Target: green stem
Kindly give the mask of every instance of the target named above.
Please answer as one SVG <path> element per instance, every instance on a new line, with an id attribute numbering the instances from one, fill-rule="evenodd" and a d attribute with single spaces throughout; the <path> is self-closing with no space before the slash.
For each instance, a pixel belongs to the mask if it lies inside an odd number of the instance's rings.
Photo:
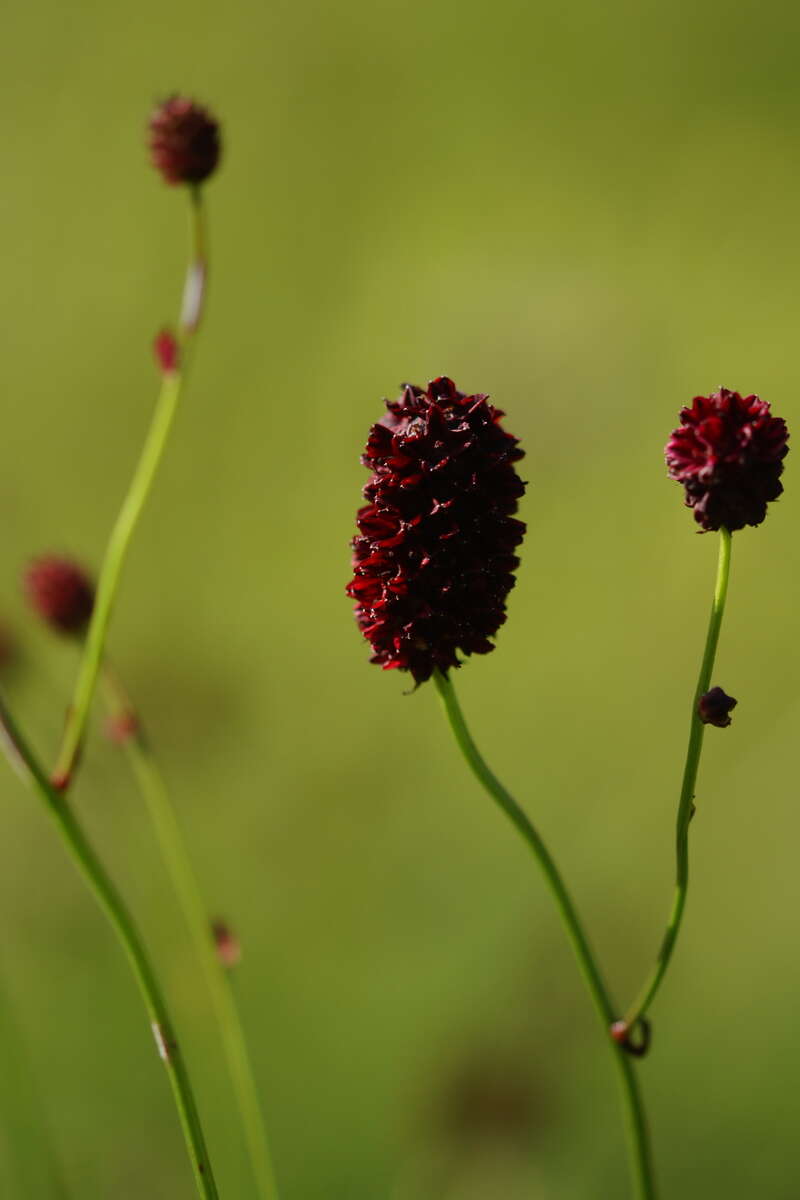
<path id="1" fill-rule="evenodd" d="M 628 1054 L 611 1036 L 610 1029 L 615 1019 L 615 1011 L 572 899 L 550 853 L 530 820 L 512 796 L 491 771 L 474 742 L 465 721 L 451 679 L 436 670 L 434 679 L 457 744 L 474 775 L 524 838 L 539 864 L 564 924 L 617 1068 L 626 1118 L 636 1196 L 641 1200 L 654 1200 L 656 1192 L 646 1119 L 632 1062 Z"/>
<path id="2" fill-rule="evenodd" d="M 2 727 L 4 747 L 15 768 L 39 794 L 46 806 L 72 858 L 105 914 L 125 951 L 143 997 L 157 1049 L 166 1069 L 183 1131 L 199 1195 L 207 1200 L 217 1200 L 218 1196 L 190 1081 L 157 978 L 141 937 L 123 901 L 89 843 L 77 819 L 68 806 L 66 798 L 53 787 L 32 751 L 22 737 L 4 703 L 0 698 L 0 723 Z"/>
<path id="3" fill-rule="evenodd" d="M 163 860 L 203 969 L 219 1028 L 225 1055 L 244 1129 L 253 1173 L 261 1200 L 275 1200 L 277 1191 L 271 1159 L 264 1130 L 264 1121 L 246 1042 L 229 974 L 219 959 L 210 922 L 174 809 L 156 759 L 124 688 L 106 663 L 103 680 L 107 703 L 131 769 L 148 810 Z"/>
<path id="4" fill-rule="evenodd" d="M 686 902 L 689 880 L 689 827 L 694 810 L 693 802 L 704 737 L 705 726 L 698 714 L 698 702 L 710 687 L 729 583 L 732 538 L 730 532 L 723 527 L 720 531 L 719 553 L 714 594 L 704 652 L 697 684 L 692 701 L 689 737 L 676 823 L 676 886 L 668 922 L 655 965 L 638 996 L 625 1015 L 624 1022 L 631 1029 L 649 1009 L 658 991 L 668 967 L 678 935 Z"/>
<path id="5" fill-rule="evenodd" d="M 97 682 L 113 607 L 131 540 L 149 494 L 164 452 L 175 415 L 187 369 L 190 346 L 201 318 L 207 275 L 205 243 L 206 239 L 200 190 L 196 188 L 191 190 L 190 223 L 190 257 L 185 284 L 178 338 L 180 353 L 177 369 L 164 373 L 154 415 L 132 479 L 112 530 L 99 576 L 96 597 L 75 687 L 53 776 L 54 785 L 63 792 L 70 784 L 82 743 Z"/>

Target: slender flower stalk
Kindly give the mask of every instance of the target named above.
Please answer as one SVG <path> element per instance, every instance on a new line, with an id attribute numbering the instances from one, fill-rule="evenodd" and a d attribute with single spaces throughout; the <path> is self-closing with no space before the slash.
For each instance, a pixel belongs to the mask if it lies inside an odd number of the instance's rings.
<path id="1" fill-rule="evenodd" d="M 4 702 L 0 698 L 0 723 L 4 751 L 15 769 L 43 801 L 74 862 L 104 912 L 124 950 L 141 992 L 159 1055 L 167 1072 L 189 1155 L 198 1193 L 205 1200 L 217 1200 L 218 1194 L 189 1077 L 155 970 L 141 937 L 125 904 L 94 851 L 65 796 L 54 787 L 31 749 L 23 738 Z"/>
<path id="2" fill-rule="evenodd" d="M 175 354 L 168 362 L 157 346 L 157 354 L 162 366 L 162 382 L 153 418 L 132 479 L 111 532 L 98 582 L 96 598 L 61 745 L 52 779 L 55 787 L 62 791 L 69 787 L 83 740 L 103 656 L 108 628 L 130 543 L 162 460 L 185 380 L 190 349 L 202 315 L 207 279 L 206 237 L 201 193 L 198 185 L 190 188 L 190 250 Z"/>
<path id="3" fill-rule="evenodd" d="M 720 537 L 716 581 L 704 651 L 697 683 L 692 700 L 689 736 L 676 822 L 676 880 L 674 897 L 666 929 L 655 965 L 638 996 L 617 1028 L 618 1035 L 623 1038 L 644 1017 L 658 992 L 671 958 L 679 932 L 685 907 L 689 881 L 689 827 L 694 811 L 694 798 L 706 723 L 701 717 L 700 702 L 709 690 L 726 602 L 730 572 L 732 534 L 723 526 L 719 531 Z"/>
<path id="4" fill-rule="evenodd" d="M 556 865 L 540 835 L 514 798 L 492 772 L 472 739 L 451 680 L 437 668 L 433 677 L 455 740 L 467 764 L 483 788 L 498 805 L 525 840 L 537 861 L 560 914 L 600 1021 L 617 1069 L 627 1124 L 635 1195 L 641 1200 L 654 1200 L 656 1191 L 647 1124 L 633 1064 L 627 1052 L 608 1034 L 616 1013 L 574 904 Z"/>
<path id="5" fill-rule="evenodd" d="M 770 405 L 753 394 L 745 395 L 723 388 L 708 396 L 697 396 L 680 413 L 678 427 L 672 431 L 664 452 L 670 478 L 684 487 L 685 505 L 693 510 L 694 520 L 704 531 L 718 531 L 720 536 L 716 582 L 705 647 L 691 709 L 689 737 L 676 821 L 676 882 L 673 902 L 656 962 L 643 987 L 621 1021 L 615 1022 L 614 1033 L 624 1044 L 649 1009 L 661 985 L 673 953 L 685 909 L 689 879 L 689 825 L 694 813 L 694 796 L 706 723 L 724 727 L 730 724 L 730 711 L 737 703 L 718 686 L 709 691 L 728 588 L 733 532 L 763 523 L 769 507 L 783 492 L 781 478 L 788 449 L 788 433 L 785 421 L 771 414 Z"/>
<path id="6" fill-rule="evenodd" d="M 103 689 L 110 716 L 112 735 L 121 745 L 148 811 L 163 860 L 203 970 L 219 1028 L 225 1055 L 243 1125 L 253 1173 L 261 1200 L 276 1200 L 277 1191 L 271 1159 L 264 1129 L 264 1120 L 242 1025 L 230 977 L 220 958 L 213 929 L 175 812 L 156 758 L 127 694 L 117 676 L 106 662 L 103 674 Z"/>

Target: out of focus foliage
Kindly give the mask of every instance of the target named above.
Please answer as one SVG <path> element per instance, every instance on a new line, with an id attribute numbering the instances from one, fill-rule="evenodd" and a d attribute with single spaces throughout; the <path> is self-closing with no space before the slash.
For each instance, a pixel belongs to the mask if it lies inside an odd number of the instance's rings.
<path id="1" fill-rule="evenodd" d="M 719 386 L 758 392 L 799 429 L 797 210 L 800 199 L 799 11 L 787 2 L 541 5 L 516 0 L 346 3 L 63 5 L 45 0 L 6 12 L 0 55 L 4 111 L 0 315 L 4 337 L 0 613 L 20 642 L 9 694 L 42 750 L 55 747 L 75 665 L 74 651 L 33 626 L 18 594 L 20 566 L 39 550 L 65 550 L 96 566 L 152 407 L 156 383 L 149 340 L 178 305 L 186 203 L 147 167 L 142 128 L 153 100 L 176 88 L 212 105 L 225 125 L 225 163 L 208 190 L 213 263 L 208 317 L 172 449 L 136 540 L 112 632 L 111 653 L 143 711 L 170 780 L 211 906 L 238 931 L 244 950 L 237 981 L 286 1200 L 564 1200 L 625 1194 L 624 1144 L 608 1057 L 552 909 L 528 856 L 457 760 L 429 686 L 405 696 L 406 679 L 371 668 L 343 594 L 366 430 L 400 382 L 450 373 L 464 389 L 489 392 L 526 448 L 523 562 L 497 652 L 460 672 L 461 697 L 488 758 L 535 816 L 563 864 L 622 1003 L 654 955 L 671 892 L 672 827 L 689 705 L 714 572 L 712 538 L 697 535 L 661 453 L 681 403 Z M 692 832 L 694 877 L 685 934 L 654 1013 L 654 1049 L 642 1067 L 665 1196 L 786 1197 L 795 1193 L 799 906 L 795 731 L 800 718 L 800 489 L 790 453 L 783 496 L 762 528 L 735 536 L 731 598 L 715 681 L 740 699 L 730 730 L 709 732 Z M 192 1187 L 167 1089 L 124 960 L 34 801 L 8 772 L 0 780 L 0 989 L 13 1009 L 72 1193 L 84 1200 L 190 1197 Z M 246 1165 L 204 992 L 123 762 L 97 726 L 75 798 L 164 963 L 226 1197 L 247 1196 Z M 40 1129 L 9 1116 L 3 1141 L 4 1196 L 36 1196 Z M 3 1070 L 0 1101 L 16 1114 L 20 1090 Z"/>

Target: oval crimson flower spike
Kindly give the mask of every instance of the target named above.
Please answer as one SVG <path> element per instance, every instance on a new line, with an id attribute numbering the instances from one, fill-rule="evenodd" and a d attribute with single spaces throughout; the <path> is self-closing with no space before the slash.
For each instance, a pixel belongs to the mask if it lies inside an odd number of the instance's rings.
<path id="1" fill-rule="evenodd" d="M 687 506 L 693 508 L 695 520 L 707 531 L 725 527 L 731 532 L 759 524 L 764 520 L 768 502 L 776 499 L 783 491 L 780 479 L 787 448 L 787 429 L 784 420 L 771 416 L 769 404 L 754 395 L 743 396 L 723 388 L 709 396 L 696 396 L 691 407 L 681 409 L 679 427 L 674 430 L 666 446 L 666 459 L 670 477 L 684 486 Z"/>
<path id="2" fill-rule="evenodd" d="M 489 404 L 485 394 L 462 395 L 449 378 L 437 378 L 425 389 L 406 384 L 398 401 L 387 402 L 388 414 L 372 427 L 362 463 L 374 473 L 363 490 L 367 504 L 359 510 L 353 560 L 354 576 L 346 591 L 356 602 L 356 621 L 373 649 L 372 663 L 411 672 L 417 684 L 427 680 L 436 668 L 444 672 L 460 665 L 458 654 L 487 653 L 495 648 L 490 639 L 505 620 L 506 601 L 519 561 L 514 552 L 525 532 L 525 525 L 513 517 L 525 486 L 512 465 L 524 456 L 515 438 L 501 429 L 502 412 Z"/>

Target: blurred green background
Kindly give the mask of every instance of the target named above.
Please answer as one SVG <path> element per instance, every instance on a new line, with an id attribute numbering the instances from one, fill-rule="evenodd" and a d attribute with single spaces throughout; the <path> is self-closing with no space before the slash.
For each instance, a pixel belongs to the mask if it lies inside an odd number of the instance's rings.
<path id="1" fill-rule="evenodd" d="M 720 385 L 759 393 L 796 428 L 800 170 L 799 9 L 782 1 L 556 4 L 474 0 L 136 4 L 11 4 L 4 10 L 0 81 L 4 110 L 2 216 L 3 443 L 0 613 L 21 642 L 8 693 L 39 747 L 53 754 L 77 655 L 36 626 L 20 600 L 19 569 L 33 552 L 64 549 L 96 567 L 150 416 L 157 382 L 148 343 L 178 305 L 185 246 L 185 196 L 164 186 L 147 165 L 142 128 L 153 101 L 175 88 L 208 102 L 225 123 L 225 165 L 208 190 L 214 260 L 208 318 L 174 439 L 133 548 L 113 626 L 111 650 L 155 737 L 211 908 L 237 927 L 245 952 L 236 976 L 285 1200 L 574 1200 L 627 1196 L 625 1150 L 612 1066 L 550 901 L 527 853 L 457 759 L 430 686 L 405 696 L 407 680 L 369 666 L 344 593 L 366 431 L 400 381 L 449 373 L 463 390 L 488 390 L 527 449 L 524 560 L 496 654 L 470 662 L 457 681 L 484 753 L 537 820 L 567 874 L 621 1004 L 639 983 L 655 952 L 671 895 L 673 825 L 688 714 L 714 576 L 715 539 L 697 535 L 678 488 L 666 480 L 661 449 L 683 403 Z M 731 595 L 715 680 L 740 699 L 731 730 L 708 735 L 692 832 L 693 879 L 686 931 L 655 1012 L 654 1051 L 641 1067 L 664 1198 L 797 1197 L 800 972 L 797 784 L 800 501 L 791 454 L 784 495 L 762 528 L 735 537 Z M 193 1195 L 175 1114 L 125 960 L 35 800 L 2 768 L 0 991 L 4 998 L 2 1196 L 47 1198 L 41 1135 L 26 1116 L 32 1072 L 73 1197 L 172 1200 Z M 223 1196 L 247 1199 L 250 1186 L 227 1081 L 202 984 L 123 760 L 96 727 L 75 801 L 131 902 L 163 967 L 201 1100 Z"/>

